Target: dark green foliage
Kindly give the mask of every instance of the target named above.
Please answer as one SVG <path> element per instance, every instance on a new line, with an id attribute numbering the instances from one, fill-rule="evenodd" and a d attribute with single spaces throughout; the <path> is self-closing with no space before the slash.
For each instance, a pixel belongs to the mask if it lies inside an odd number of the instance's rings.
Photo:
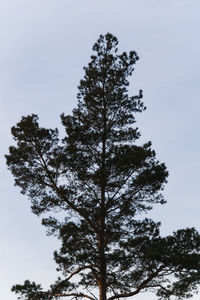
<path id="1" fill-rule="evenodd" d="M 42 292 L 42 289 L 40 285 L 36 285 L 33 281 L 32 283 L 28 280 L 26 280 L 23 286 L 18 284 L 14 286 L 13 285 L 12 291 L 19 295 L 23 297 L 24 295 L 24 299 L 29 300 L 33 300 L 48 299 L 48 295 L 47 294 Z M 18 297 L 18 299 L 21 299 L 21 297 Z"/>
<path id="2" fill-rule="evenodd" d="M 164 164 L 158 162 L 149 142 L 139 146 L 135 144 L 141 135 L 135 125 L 135 114 L 144 110 L 141 90 L 137 96 L 128 96 L 128 79 L 139 56 L 134 52 L 118 54 L 117 39 L 109 33 L 100 37 L 93 47 L 95 55 L 91 56 L 91 60 L 80 83 L 78 97 L 78 106 L 71 115 L 61 115 L 62 123 L 66 131 L 66 136 L 61 142 L 58 137 L 58 131 L 39 127 L 37 115 L 26 116 L 11 130 L 17 145 L 10 147 L 10 154 L 6 156 L 8 166 L 15 178 L 16 185 L 20 186 L 23 193 L 28 195 L 32 203 L 32 210 L 37 215 L 48 212 L 64 212 L 66 217 L 59 221 L 55 216 L 44 218 L 42 222 L 47 228 L 47 233 L 57 235 L 62 243 L 60 251 L 54 253 L 54 257 L 63 276 L 46 292 L 42 292 L 39 286 L 26 281 L 24 285 L 17 285 L 12 289 L 24 299 L 33 299 L 33 295 L 39 299 L 51 299 L 62 296 L 79 298 L 86 297 L 92 300 L 96 298 L 91 292 L 98 287 L 100 300 L 134 296 L 142 291 L 154 290 L 161 299 L 168 299 L 172 294 L 179 298 L 188 297 L 195 290 L 200 278 L 199 266 L 200 236 L 194 229 L 179 230 L 171 236 L 161 237 L 159 233 L 159 224 L 147 218 L 139 220 L 137 215 L 151 209 L 154 204 L 165 202 L 161 193 L 168 174 Z M 87 294 L 77 291 L 81 286 L 89 290 L 91 294 Z M 73 283 L 73 276 L 77 276 Z"/>

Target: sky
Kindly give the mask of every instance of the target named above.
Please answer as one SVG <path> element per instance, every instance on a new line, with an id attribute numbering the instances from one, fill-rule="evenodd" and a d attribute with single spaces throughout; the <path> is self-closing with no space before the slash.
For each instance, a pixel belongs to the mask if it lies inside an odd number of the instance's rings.
<path id="1" fill-rule="evenodd" d="M 162 235 L 170 234 L 179 228 L 195 227 L 200 231 L 200 221 L 199 176 L 200 164 L 199 155 L 200 151 L 199 126 L 200 104 L 199 100 L 200 90 L 200 43 L 199 39 L 200 17 L 200 0 L 170 0 L 166 1 L 154 0 L 83 0 L 0 0 L 0 134 L 1 138 L 0 157 L 0 178 L 1 198 L 0 221 L 0 275 L 1 299 L 10 300 L 17 299 L 16 295 L 10 292 L 11 285 L 21 283 L 26 279 L 34 280 L 46 287 L 58 277 L 53 260 L 53 251 L 59 247 L 56 238 L 45 236 L 45 230 L 41 225 L 41 220 L 31 213 L 29 201 L 14 184 L 12 176 L 7 169 L 4 156 L 8 151 L 8 147 L 13 144 L 10 129 L 23 116 L 34 113 L 38 114 L 41 125 L 49 128 L 60 127 L 60 114 L 64 112 L 69 115 L 77 103 L 76 96 L 78 84 L 83 75 L 83 66 L 89 62 L 92 46 L 100 34 L 110 32 L 119 38 L 119 51 L 135 50 L 140 58 L 136 65 L 134 74 L 130 79 L 130 92 L 136 95 L 140 88 L 144 93 L 144 100 L 147 110 L 138 117 L 138 126 L 142 134 L 142 141 L 151 141 L 159 160 L 166 163 L 170 174 L 164 192 L 167 205 L 157 206 L 148 216 L 162 222 Z M 147 295 L 143 294 L 133 299 L 145 299 Z M 148 295 L 149 300 L 157 299 L 154 295 Z"/>

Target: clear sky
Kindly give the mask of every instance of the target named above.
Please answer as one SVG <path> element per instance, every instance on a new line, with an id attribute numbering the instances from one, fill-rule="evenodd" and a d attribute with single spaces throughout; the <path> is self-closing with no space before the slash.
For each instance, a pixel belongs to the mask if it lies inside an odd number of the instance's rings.
<path id="1" fill-rule="evenodd" d="M 131 92 L 136 94 L 139 88 L 144 90 L 144 101 L 148 109 L 137 118 L 144 142 L 151 139 L 158 158 L 167 164 L 170 175 L 164 194 L 168 202 L 165 206 L 155 208 L 150 215 L 156 219 L 162 221 L 162 234 L 168 234 L 179 228 L 194 226 L 200 230 L 200 205 L 199 192 L 200 162 L 199 158 L 200 148 L 199 134 L 200 112 L 200 42 L 199 38 L 200 18 L 200 0 L 100 0 L 0 0 L 0 134 L 1 138 L 0 157 L 0 186 L 1 190 L 0 233 L 1 238 L 0 249 L 0 298 L 6 300 L 18 299 L 10 290 L 12 284 L 22 282 L 26 279 L 34 280 L 46 286 L 57 278 L 52 252 L 59 246 L 55 238 L 45 237 L 45 230 L 41 225 L 39 219 L 31 213 L 27 197 L 20 194 L 19 189 L 13 186 L 13 178 L 6 168 L 4 156 L 8 151 L 8 146 L 12 144 L 10 129 L 23 115 L 34 113 L 39 115 L 41 125 L 54 128 L 61 126 L 59 117 L 62 112 L 69 113 L 76 104 L 77 86 L 83 74 L 83 66 L 87 64 L 92 53 L 91 48 L 99 35 L 111 32 L 119 38 L 119 49 L 123 51 L 136 50 L 140 57 L 131 80 Z M 134 299 L 146 299 L 147 295 L 143 295 Z M 147 296 L 153 300 L 156 296 Z"/>

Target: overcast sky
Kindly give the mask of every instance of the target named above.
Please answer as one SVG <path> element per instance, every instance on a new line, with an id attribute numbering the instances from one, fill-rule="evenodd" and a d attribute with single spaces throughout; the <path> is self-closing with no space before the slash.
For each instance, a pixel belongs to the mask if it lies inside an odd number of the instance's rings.
<path id="1" fill-rule="evenodd" d="M 200 210 L 199 187 L 200 159 L 199 123 L 200 107 L 199 97 L 200 91 L 200 43 L 199 39 L 200 17 L 200 0 L 194 0 L 88 0 L 0 0 L 0 134 L 1 138 L 0 157 L 1 194 L 0 231 L 1 240 L 0 249 L 0 298 L 6 300 L 18 299 L 9 290 L 14 283 L 20 283 L 27 279 L 34 280 L 48 287 L 57 277 L 52 253 L 58 246 L 56 239 L 45 236 L 45 230 L 36 216 L 31 213 L 28 198 L 20 194 L 19 189 L 13 186 L 13 179 L 6 167 L 4 156 L 12 143 L 10 128 L 24 115 L 35 113 L 40 116 L 40 125 L 53 128 L 60 126 L 60 116 L 62 112 L 69 113 L 76 104 L 77 86 L 83 74 L 82 67 L 89 62 L 92 46 L 100 34 L 111 32 L 119 38 L 119 49 L 123 51 L 136 50 L 140 57 L 131 80 L 131 92 L 136 94 L 139 88 L 144 90 L 144 101 L 148 109 L 138 117 L 138 125 L 142 133 L 142 140 L 147 141 L 151 139 L 159 160 L 167 164 L 170 175 L 164 193 L 168 203 L 164 206 L 155 208 L 150 215 L 156 219 L 162 221 L 162 234 L 168 234 L 177 229 L 193 226 L 200 230 Z M 147 296 L 143 295 L 134 299 L 144 300 Z M 155 296 L 148 296 L 148 299 L 155 299 Z"/>

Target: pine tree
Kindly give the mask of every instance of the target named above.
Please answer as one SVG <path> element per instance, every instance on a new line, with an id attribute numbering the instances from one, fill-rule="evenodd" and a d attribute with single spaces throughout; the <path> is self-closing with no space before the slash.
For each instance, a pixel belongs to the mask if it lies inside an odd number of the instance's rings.
<path id="1" fill-rule="evenodd" d="M 141 219 L 142 213 L 152 209 L 154 204 L 164 204 L 165 201 L 161 193 L 168 174 L 165 164 L 159 162 L 150 142 L 140 145 L 136 144 L 141 135 L 135 124 L 135 114 L 146 110 L 142 100 L 142 90 L 135 96 L 128 96 L 129 77 L 134 70 L 134 66 L 138 58 L 136 52 L 118 54 L 117 38 L 108 33 L 104 36 L 101 35 L 93 47 L 94 53 L 88 66 L 84 68 L 85 74 L 79 85 L 78 104 L 71 115 L 61 115 L 62 123 L 66 131 L 66 136 L 60 141 L 57 130 L 40 128 L 37 115 L 30 115 L 22 118 L 11 131 L 17 145 L 9 147 L 9 153 L 6 157 L 8 166 L 15 178 L 15 183 L 31 200 L 33 213 L 39 216 L 50 211 L 53 215 L 42 220 L 42 224 L 47 227 L 47 233 L 55 235 L 62 241 L 61 250 L 54 253 L 54 257 L 62 276 L 47 291 L 43 291 L 40 285 L 26 280 L 23 285 L 16 285 L 11 289 L 23 299 L 53 299 L 57 297 L 82 298 L 105 300 L 112 300 L 132 296 L 145 291 L 155 291 L 160 299 L 169 299 L 172 295 L 180 299 L 191 296 L 200 280 L 200 236 L 194 228 L 181 229 L 166 237 L 160 237 L 159 224 L 148 218 Z M 59 211 L 66 215 L 62 221 L 55 214 Z M 100 296 L 95 296 L 98 289 Z"/>

